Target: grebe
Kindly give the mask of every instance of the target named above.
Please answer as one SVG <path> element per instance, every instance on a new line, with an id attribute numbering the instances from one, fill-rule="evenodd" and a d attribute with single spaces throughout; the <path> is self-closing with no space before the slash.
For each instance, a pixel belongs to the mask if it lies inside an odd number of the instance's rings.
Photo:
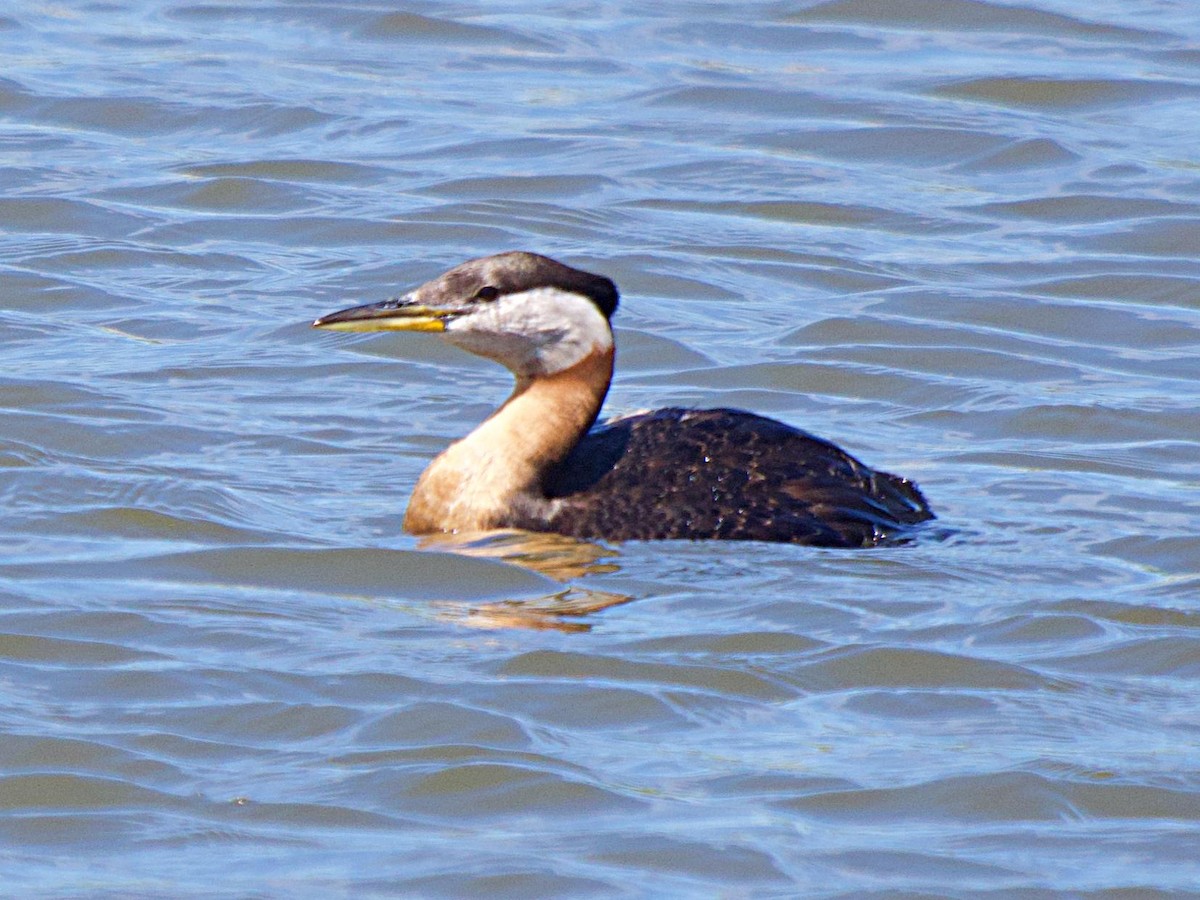
<path id="1" fill-rule="evenodd" d="M 314 327 L 355 332 L 395 330 L 437 332 L 455 346 L 503 364 L 515 375 L 515 389 L 507 401 L 480 426 L 436 457 L 419 478 L 403 521 L 407 532 L 419 534 L 512 528 L 604 540 L 683 539 L 742 539 L 840 547 L 872 546 L 934 516 L 919 490 L 910 481 L 870 469 L 833 444 L 782 423 L 742 411 L 665 409 L 618 418 L 591 431 L 611 382 L 615 346 L 610 321 L 619 301 L 613 281 L 532 253 L 516 251 L 468 261 L 397 298 L 335 312 L 315 320 Z"/>

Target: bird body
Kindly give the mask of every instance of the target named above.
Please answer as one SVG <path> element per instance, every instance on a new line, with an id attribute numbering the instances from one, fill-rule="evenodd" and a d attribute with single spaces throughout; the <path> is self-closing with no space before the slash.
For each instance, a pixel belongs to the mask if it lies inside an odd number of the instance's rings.
<path id="1" fill-rule="evenodd" d="M 844 547 L 870 546 L 932 516 L 921 494 L 912 483 L 887 473 L 873 471 L 835 445 L 778 421 L 738 410 L 667 408 L 614 420 L 590 432 L 547 482 L 547 492 L 558 500 L 550 518 L 551 530 L 566 534 L 622 540 L 684 538 L 760 540 Z M 626 509 L 654 509 L 654 516 L 626 516 Z"/>
<path id="2" fill-rule="evenodd" d="M 774 420 L 741 411 L 666 409 L 619 418 L 593 429 L 613 375 L 614 349 L 610 320 L 618 301 L 613 282 L 532 253 L 514 252 L 472 260 L 394 300 L 343 310 L 315 321 L 317 327 L 351 331 L 403 330 L 436 332 L 462 348 L 506 365 L 517 379 L 513 394 L 492 416 L 437 457 L 419 478 L 403 522 L 407 531 L 418 534 L 515 528 L 607 540 L 698 539 L 764 540 L 837 547 L 872 546 L 934 516 L 918 489 L 907 480 L 872 470 L 831 443 Z"/>

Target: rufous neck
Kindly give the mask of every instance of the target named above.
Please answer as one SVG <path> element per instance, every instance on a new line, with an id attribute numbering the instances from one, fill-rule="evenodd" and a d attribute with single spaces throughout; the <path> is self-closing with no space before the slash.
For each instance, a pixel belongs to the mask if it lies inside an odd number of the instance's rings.
<path id="1" fill-rule="evenodd" d="M 404 525 L 413 532 L 484 530 L 502 526 L 514 510 L 536 514 L 536 505 L 546 503 L 542 485 L 544 475 L 568 455 L 595 421 L 611 382 L 614 355 L 611 347 L 591 353 L 572 367 L 552 375 L 519 378 L 514 392 L 500 408 L 468 436 L 454 444 L 432 462 L 418 482 Z"/>

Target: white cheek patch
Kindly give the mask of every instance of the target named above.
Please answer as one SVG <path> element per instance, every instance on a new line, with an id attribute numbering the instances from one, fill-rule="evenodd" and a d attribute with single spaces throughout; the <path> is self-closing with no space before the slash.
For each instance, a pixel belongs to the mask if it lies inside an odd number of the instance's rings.
<path id="1" fill-rule="evenodd" d="M 612 348 L 612 334 L 606 318 L 587 297 L 554 287 L 544 287 L 504 296 L 448 324 L 444 337 L 463 349 L 500 362 L 518 375 L 548 375 L 570 368 L 594 352 Z"/>

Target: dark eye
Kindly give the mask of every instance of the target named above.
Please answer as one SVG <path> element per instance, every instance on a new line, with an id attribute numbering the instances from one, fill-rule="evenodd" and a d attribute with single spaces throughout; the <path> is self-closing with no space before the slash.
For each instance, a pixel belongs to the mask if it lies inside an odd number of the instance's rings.
<path id="1" fill-rule="evenodd" d="M 474 299 L 481 301 L 494 301 L 499 295 L 499 291 L 496 287 L 489 285 L 485 285 L 477 290 Z"/>

